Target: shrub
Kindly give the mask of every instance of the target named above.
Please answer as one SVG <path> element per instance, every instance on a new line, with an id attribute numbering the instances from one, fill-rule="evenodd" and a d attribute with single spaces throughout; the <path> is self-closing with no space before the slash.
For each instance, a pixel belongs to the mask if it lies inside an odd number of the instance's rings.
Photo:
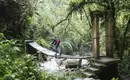
<path id="1" fill-rule="evenodd" d="M 1 64 L 0 69 L 0 79 L 5 80 L 41 80 L 41 78 L 40 74 L 41 74 L 37 67 L 36 62 L 37 61 L 33 61 L 33 58 L 29 55 L 25 54 L 25 53 L 23 54 L 19 47 L 14 43 L 16 42 L 12 40 L 8 40 L 8 41 L 3 42 L 5 43 L 1 42 L 0 45 L 0 66 Z"/>

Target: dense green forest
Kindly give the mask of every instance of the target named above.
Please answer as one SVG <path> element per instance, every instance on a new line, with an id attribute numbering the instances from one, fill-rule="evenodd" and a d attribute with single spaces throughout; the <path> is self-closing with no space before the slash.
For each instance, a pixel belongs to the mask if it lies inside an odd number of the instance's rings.
<path id="1" fill-rule="evenodd" d="M 0 0 L 0 80 L 69 80 L 73 77 L 78 76 L 83 76 L 77 73 L 79 72 L 72 74 L 74 73 L 63 73 L 63 75 L 50 75 L 45 71 L 40 71 L 37 65 L 38 61 L 37 60 L 36 61 L 34 56 L 31 56 L 26 53 L 25 48 L 25 40 L 34 40 L 38 43 L 42 45 L 44 47 L 49 48 L 53 38 L 58 37 L 61 39 L 61 53 L 72 55 L 92 55 L 88 53 L 91 52 L 92 44 L 92 35 L 91 12 L 94 11 L 98 11 L 101 13 L 99 19 L 100 47 L 100 51 L 101 55 L 105 55 L 106 54 L 105 49 L 105 31 L 106 27 L 105 22 L 105 15 L 103 15 L 107 13 L 107 10 L 111 10 L 113 15 L 114 29 L 114 51 L 113 53 L 115 58 L 119 58 L 121 61 L 119 64 L 119 74 L 122 75 L 130 76 L 130 35 L 130 0 L 21 0 Z"/>

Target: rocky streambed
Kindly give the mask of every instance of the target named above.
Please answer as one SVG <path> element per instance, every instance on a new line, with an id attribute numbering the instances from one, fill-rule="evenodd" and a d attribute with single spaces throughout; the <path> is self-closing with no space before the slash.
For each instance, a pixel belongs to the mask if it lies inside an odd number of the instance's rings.
<path id="1" fill-rule="evenodd" d="M 40 63 L 40 66 L 39 66 L 41 70 L 44 69 L 42 70 L 47 70 L 47 71 L 52 73 L 53 72 L 57 72 L 62 71 L 71 70 L 71 68 L 78 68 L 86 66 L 90 63 L 89 62 L 87 59 L 71 59 L 61 58 L 49 57 L 46 59 L 48 60 L 42 63 Z"/>

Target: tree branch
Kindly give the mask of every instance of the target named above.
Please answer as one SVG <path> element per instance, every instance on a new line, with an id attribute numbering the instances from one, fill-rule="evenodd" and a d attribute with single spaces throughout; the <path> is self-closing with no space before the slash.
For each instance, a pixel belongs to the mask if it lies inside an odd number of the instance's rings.
<path id="1" fill-rule="evenodd" d="M 68 31 L 66 31 L 71 21 L 71 19 L 68 19 L 68 23 L 65 28 L 64 31 L 65 29 L 65 33 Z"/>
<path id="2" fill-rule="evenodd" d="M 73 10 L 72 10 L 67 14 L 66 18 L 65 18 L 57 23 L 53 26 L 52 25 L 52 30 L 54 33 L 54 28 L 64 21 L 66 21 L 71 14 L 72 14 Z"/>
<path id="3" fill-rule="evenodd" d="M 91 30 L 92 27 L 91 22 L 90 22 L 86 12 L 84 8 L 85 7 L 82 7 L 84 12 L 89 24 Z"/>
<path id="4" fill-rule="evenodd" d="M 101 6 L 107 7 L 105 6 L 107 5 L 100 3 L 103 1 L 96 1 L 98 0 L 92 1 L 85 1 L 85 0 L 79 4 L 78 7 L 79 8 L 83 8 L 84 5 L 95 3 Z M 68 19 L 68 18 L 72 13 L 75 9 L 73 9 L 67 14 L 66 18 L 63 19 L 59 21 L 59 22 L 52 26 L 52 30 L 54 33 L 54 28 L 60 24 Z M 90 21 L 89 23 L 89 24 L 91 28 Z M 86 11 L 84 11 L 85 13 L 86 14 Z M 86 17 L 87 17 L 88 16 L 86 16 Z"/>
<path id="5" fill-rule="evenodd" d="M 75 30 L 77 32 L 82 36 L 84 35 L 82 34 L 71 24 L 71 25 Z"/>

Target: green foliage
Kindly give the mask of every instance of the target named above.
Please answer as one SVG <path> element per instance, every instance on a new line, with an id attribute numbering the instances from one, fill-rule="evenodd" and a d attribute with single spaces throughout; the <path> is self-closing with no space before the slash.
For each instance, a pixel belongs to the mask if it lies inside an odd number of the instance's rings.
<path id="1" fill-rule="evenodd" d="M 78 12 L 82 13 L 82 8 L 84 5 L 84 0 L 72 0 L 69 5 L 69 10 L 71 11 Z"/>
<path id="2" fill-rule="evenodd" d="M 0 33 L 0 37 L 4 37 L 4 34 L 2 33 Z"/>
<path id="3" fill-rule="evenodd" d="M 119 73 L 121 74 L 130 76 L 130 64 L 129 59 L 130 61 L 130 56 L 126 56 L 128 57 L 124 57 L 124 58 L 119 65 Z"/>
<path id="4" fill-rule="evenodd" d="M 54 73 L 48 73 L 45 71 L 43 71 L 42 75 L 42 79 L 45 80 L 71 80 L 77 77 L 79 78 L 80 77 L 86 77 L 84 76 L 79 72 L 77 71 L 71 72 L 61 72 L 53 74 Z"/>
<path id="5" fill-rule="evenodd" d="M 3 16 L 2 19 L 0 19 L 0 23 L 1 21 L 0 26 L 1 26 L 0 28 L 0 32 L 3 32 L 7 38 L 11 39 L 14 38 L 20 38 L 20 39 L 24 37 L 25 36 L 24 33 L 26 28 L 27 30 L 29 26 L 33 19 L 31 19 L 31 18 L 33 14 L 34 7 L 36 6 L 36 2 L 38 1 L 32 0 L 22 0 L 24 1 L 16 0 L 2 0 L 0 5 L 4 7 L 2 7 L 3 11 L 2 12 L 6 15 L 3 15 L 5 16 L 1 15 L 0 16 Z M 7 6 L 4 6 L 5 5 Z M 4 10 L 5 9 L 7 10 Z"/>
<path id="6" fill-rule="evenodd" d="M 2 41 L 0 44 L 0 66 L 1 64 L 0 69 L 0 79 L 5 80 L 17 80 L 15 79 L 20 80 L 31 80 L 36 79 L 34 80 L 39 80 L 41 79 L 40 75 L 40 71 L 38 69 L 36 65 L 36 62 L 31 60 L 33 60 L 30 55 L 24 54 L 23 53 L 20 49 L 15 43 L 15 41 L 11 40 L 9 40 L 3 43 Z"/>
<path id="7" fill-rule="evenodd" d="M 114 77 L 110 80 L 119 80 L 119 78 L 116 78 Z"/>
<path id="8" fill-rule="evenodd" d="M 65 18 L 68 12 L 68 7 L 71 2 L 80 6 L 81 6 L 80 4 L 84 1 L 82 0 L 76 0 L 78 1 L 72 0 L 67 1 L 59 0 L 51 0 L 45 1 L 47 0 L 42 0 L 37 7 L 36 14 L 34 14 L 34 18 L 35 22 L 34 24 L 36 24 L 37 28 L 37 32 L 36 34 L 38 39 L 40 37 L 48 41 L 50 41 L 51 37 L 57 36 L 62 40 L 60 41 L 69 43 L 68 42 L 68 40 L 70 45 L 71 43 L 71 46 L 70 49 L 66 48 L 72 52 L 79 52 L 81 51 L 77 49 L 81 49 L 80 47 L 84 44 L 88 44 L 88 46 L 91 46 L 91 43 L 90 45 L 92 39 L 91 38 L 91 32 L 89 22 L 89 20 L 91 20 L 89 16 L 89 12 L 88 8 L 85 8 L 85 10 L 87 14 L 85 15 L 83 11 L 83 15 L 80 14 L 80 10 L 79 9 L 79 13 L 75 14 L 75 13 L 71 15 L 63 22 L 55 27 L 54 32 L 53 30 L 52 32 L 53 28 L 52 26 L 59 22 L 61 20 Z M 63 46 L 61 47 L 65 48 L 65 46 Z M 85 17 L 88 16 L 88 18 Z M 73 49 L 71 49 L 72 46 Z M 65 5 L 66 4 L 67 4 L 69 5 Z M 45 6 L 47 7 L 42 7 Z M 81 18 L 82 15 L 82 20 Z M 82 7 L 80 8 L 82 9 Z M 64 50 L 66 49 L 62 49 Z"/>
<path id="9" fill-rule="evenodd" d="M 3 33 L 0 33 L 0 41 L 5 40 L 6 39 Z"/>
<path id="10" fill-rule="evenodd" d="M 51 46 L 45 41 L 47 40 L 44 39 L 40 39 L 36 41 L 44 47 L 48 47 L 47 48 Z"/>

